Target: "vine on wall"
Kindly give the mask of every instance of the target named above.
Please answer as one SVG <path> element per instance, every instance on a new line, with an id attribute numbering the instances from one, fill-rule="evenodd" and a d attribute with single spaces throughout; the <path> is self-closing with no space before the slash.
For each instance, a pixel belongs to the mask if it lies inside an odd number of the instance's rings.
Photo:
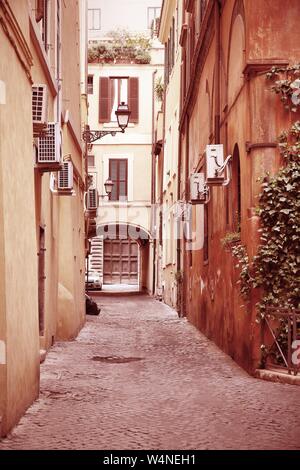
<path id="1" fill-rule="evenodd" d="M 275 176 L 266 176 L 262 182 L 262 191 L 260 195 L 258 212 L 261 222 L 261 244 L 251 264 L 245 246 L 240 243 L 231 247 L 231 252 L 238 261 L 238 265 L 241 269 L 240 276 L 240 291 L 243 298 L 249 300 L 252 290 L 258 287 L 262 288 L 263 294 L 261 300 L 257 305 L 260 317 L 264 317 L 267 307 L 273 307 L 295 309 L 300 309 L 300 197 L 300 121 L 296 121 L 289 130 L 281 133 L 278 140 L 278 145 L 284 164 Z M 274 67 L 267 74 L 268 80 L 277 78 L 271 90 L 280 95 L 285 107 L 296 113 L 300 107 L 300 78 L 300 65 L 283 68 Z M 281 322 L 282 335 L 286 338 L 286 322 Z"/>

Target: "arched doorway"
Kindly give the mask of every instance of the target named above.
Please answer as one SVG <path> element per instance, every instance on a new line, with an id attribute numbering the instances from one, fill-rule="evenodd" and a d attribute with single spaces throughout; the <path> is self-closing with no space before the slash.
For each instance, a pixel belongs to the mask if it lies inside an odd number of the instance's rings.
<path id="1" fill-rule="evenodd" d="M 97 268 L 102 276 L 103 290 L 108 286 L 123 287 L 131 287 L 135 290 L 151 291 L 151 282 L 152 278 L 150 273 L 151 269 L 150 264 L 150 234 L 143 228 L 135 225 L 127 224 L 116 224 L 112 223 L 103 225 L 97 226 L 97 237 L 92 240 L 92 245 L 91 264 L 97 263 Z M 93 246 L 96 248 L 93 254 Z"/>

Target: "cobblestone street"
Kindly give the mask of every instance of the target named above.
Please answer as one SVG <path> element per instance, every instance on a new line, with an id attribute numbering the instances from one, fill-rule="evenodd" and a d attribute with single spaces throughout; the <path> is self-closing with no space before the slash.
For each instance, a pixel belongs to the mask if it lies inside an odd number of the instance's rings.
<path id="1" fill-rule="evenodd" d="M 12 434 L 0 443 L 0 449 L 229 449 L 291 449 L 300 448 L 300 395 L 298 387 L 260 381 L 249 376 L 193 327 L 162 303 L 143 296 L 111 297 L 99 297 L 98 301 L 102 309 L 100 317 L 89 317 L 86 326 L 75 341 L 67 343 L 57 343 L 48 354 L 45 362 L 42 366 L 40 398 L 28 411 Z"/>

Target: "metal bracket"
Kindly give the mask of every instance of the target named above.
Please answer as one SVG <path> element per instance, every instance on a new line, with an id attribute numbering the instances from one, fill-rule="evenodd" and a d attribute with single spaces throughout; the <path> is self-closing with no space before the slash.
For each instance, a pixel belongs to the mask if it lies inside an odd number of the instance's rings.
<path id="1" fill-rule="evenodd" d="M 209 185 L 205 184 L 204 189 L 201 193 L 198 188 L 198 194 L 199 204 L 207 204 L 210 202 L 211 196 Z"/>
<path id="2" fill-rule="evenodd" d="M 92 130 L 85 130 L 82 135 L 84 141 L 88 144 L 90 144 L 106 136 L 107 135 L 112 135 L 113 137 L 118 133 L 123 133 L 125 132 L 124 128 L 123 130 L 102 130 L 98 131 Z"/>

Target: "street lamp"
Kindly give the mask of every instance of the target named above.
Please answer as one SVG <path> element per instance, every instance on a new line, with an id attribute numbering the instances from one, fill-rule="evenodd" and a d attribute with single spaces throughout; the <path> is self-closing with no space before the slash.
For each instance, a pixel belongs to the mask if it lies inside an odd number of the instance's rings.
<path id="1" fill-rule="evenodd" d="M 109 178 L 105 181 L 104 186 L 106 194 L 99 194 L 99 199 L 105 199 L 107 197 L 109 200 L 110 195 L 112 192 L 114 186 L 114 182 Z"/>
<path id="2" fill-rule="evenodd" d="M 125 102 L 121 102 L 118 107 L 116 112 L 115 112 L 120 130 L 101 130 L 97 131 L 93 130 L 90 130 L 89 125 L 85 126 L 85 130 L 83 133 L 83 140 L 87 143 L 85 144 L 90 144 L 98 140 L 107 135 L 111 135 L 114 136 L 118 133 L 124 133 L 127 126 L 128 126 L 129 120 L 131 113 L 128 108 L 128 106 Z"/>
<path id="3" fill-rule="evenodd" d="M 114 183 L 109 177 L 104 184 L 105 190 L 108 196 L 110 195 L 113 189 Z"/>
<path id="4" fill-rule="evenodd" d="M 115 113 L 117 118 L 118 124 L 122 131 L 123 132 L 125 132 L 125 129 L 128 125 L 131 112 L 129 110 L 128 106 L 125 102 L 121 102 L 121 105 L 120 103 L 117 110 Z"/>

